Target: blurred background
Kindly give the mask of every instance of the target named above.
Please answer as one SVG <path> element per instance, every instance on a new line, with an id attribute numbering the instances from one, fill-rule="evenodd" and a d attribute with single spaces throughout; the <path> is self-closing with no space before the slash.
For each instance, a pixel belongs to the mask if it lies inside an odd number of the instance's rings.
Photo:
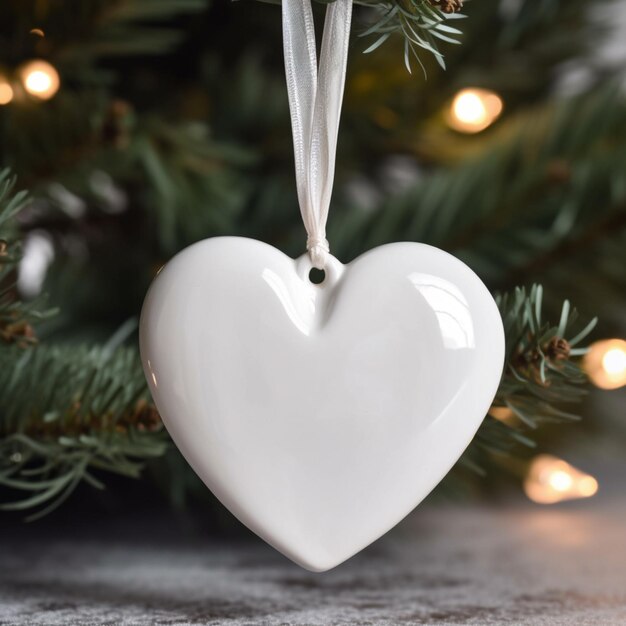
<path id="1" fill-rule="evenodd" d="M 243 531 L 212 498 L 173 448 L 146 391 L 136 348 L 136 324 L 144 295 L 157 270 L 180 249 L 207 236 L 238 235 L 259 238 L 295 257 L 302 253 L 305 237 L 297 205 L 290 124 L 283 68 L 280 6 L 254 0 L 4 0 L 0 7 L 0 170 L 0 270 L 0 498 L 5 524 L 43 516 L 43 523 L 140 510 L 169 510 L 184 523 L 226 533 Z M 401 239 L 441 246 L 470 265 L 501 299 L 509 344 L 508 375 L 475 445 L 430 500 L 525 497 L 541 503 L 589 496 L 621 480 L 626 439 L 626 73 L 626 1 L 617 0 L 474 0 L 463 3 L 416 0 L 405 4 L 419 16 L 432 16 L 462 33 L 442 29 L 409 46 L 410 73 L 404 60 L 411 22 L 386 18 L 395 1 L 357 1 L 328 235 L 334 255 L 345 263 L 373 246 Z M 324 4 L 314 3 L 320 33 Z"/>

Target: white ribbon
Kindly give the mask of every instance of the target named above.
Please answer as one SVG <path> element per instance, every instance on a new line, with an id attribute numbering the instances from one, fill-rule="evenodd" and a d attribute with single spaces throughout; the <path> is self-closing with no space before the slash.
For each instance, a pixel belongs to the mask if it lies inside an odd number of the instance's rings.
<path id="1" fill-rule="evenodd" d="M 344 89 L 352 8 L 352 0 L 336 0 L 327 6 L 318 74 L 314 23 L 310 0 L 282 0 L 282 12 L 285 65 L 294 145 L 297 191 L 302 218 L 308 235 L 307 247 L 313 267 L 324 269 L 329 252 L 329 245 L 326 236 L 326 227 L 334 176 L 338 129 Z"/>

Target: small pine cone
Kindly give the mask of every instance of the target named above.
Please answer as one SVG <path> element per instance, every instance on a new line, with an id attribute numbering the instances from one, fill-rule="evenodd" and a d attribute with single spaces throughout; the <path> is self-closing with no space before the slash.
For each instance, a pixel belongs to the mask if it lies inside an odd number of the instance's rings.
<path id="1" fill-rule="evenodd" d="M 15 343 L 21 347 L 25 347 L 36 342 L 36 336 L 33 328 L 27 321 L 20 321 L 0 326 L 0 338 L 1 338 L 8 343 Z"/>
<path id="2" fill-rule="evenodd" d="M 430 5 L 440 10 L 444 13 L 449 14 L 458 12 L 462 10 L 463 6 L 463 0 L 427 0 Z"/>
<path id="3" fill-rule="evenodd" d="M 571 349 L 569 343 L 563 338 L 554 337 L 549 343 L 546 349 L 546 355 L 553 360 L 565 360 L 569 358 Z"/>
<path id="4" fill-rule="evenodd" d="M 162 426 L 161 418 L 155 406 L 146 402 L 145 400 L 140 400 L 135 407 L 135 425 L 138 431 L 143 432 L 154 432 L 160 430 Z"/>

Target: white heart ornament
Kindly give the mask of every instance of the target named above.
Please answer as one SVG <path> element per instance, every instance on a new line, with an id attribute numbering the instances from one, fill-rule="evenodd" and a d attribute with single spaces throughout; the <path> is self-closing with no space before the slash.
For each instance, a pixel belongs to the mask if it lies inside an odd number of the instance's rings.
<path id="1" fill-rule="evenodd" d="M 143 365 L 155 403 L 172 438 L 200 478 L 238 519 L 285 555 L 308 570 L 323 571 L 338 565 L 384 534 L 410 512 L 446 474 L 470 442 L 490 406 L 500 380 L 504 355 L 504 333 L 498 308 L 483 283 L 465 264 L 439 249 L 416 243 L 395 243 L 373 249 L 345 266 L 330 256 L 323 284 L 315 285 L 309 279 L 311 264 L 307 254 L 295 261 L 267 244 L 245 238 L 225 237 L 203 240 L 179 253 L 160 272 L 147 294 L 141 317 L 140 340 Z"/>

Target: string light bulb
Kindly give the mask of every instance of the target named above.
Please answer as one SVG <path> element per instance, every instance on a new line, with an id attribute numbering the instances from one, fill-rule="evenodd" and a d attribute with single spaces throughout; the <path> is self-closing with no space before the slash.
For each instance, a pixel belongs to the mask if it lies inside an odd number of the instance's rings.
<path id="1" fill-rule="evenodd" d="M 592 497 L 598 491 L 598 482 L 594 477 L 574 467 L 562 459 L 549 455 L 539 455 L 533 459 L 524 482 L 524 491 L 529 499 L 540 504 L 551 504 L 562 501 Z"/>
<path id="2" fill-rule="evenodd" d="M 13 100 L 14 96 L 14 92 L 13 88 L 7 78 L 2 74 L 0 74 L 0 106 L 7 105 Z"/>
<path id="3" fill-rule="evenodd" d="M 609 339 L 596 342 L 591 345 L 585 357 L 584 363 L 584 367 L 592 382 L 599 388 L 609 390 L 618 388 L 626 385 L 626 341 L 619 339 Z"/>
<path id="4" fill-rule="evenodd" d="M 458 92 L 452 102 L 447 115 L 447 120 L 450 127 L 460 132 L 469 133 L 478 133 L 493 124 L 501 114 L 504 108 L 502 99 L 493 91 L 477 88 L 467 88 Z"/>
<path id="5" fill-rule="evenodd" d="M 49 100 L 57 93 L 60 87 L 60 78 L 56 69 L 49 63 L 43 60 L 34 60 L 26 63 L 19 68 L 18 73 L 25 90 L 31 95 L 42 100 Z"/>
<path id="6" fill-rule="evenodd" d="M 492 406 L 488 411 L 489 415 L 503 423 L 511 426 L 515 425 L 518 421 L 513 411 L 508 407 L 496 407 Z"/>

